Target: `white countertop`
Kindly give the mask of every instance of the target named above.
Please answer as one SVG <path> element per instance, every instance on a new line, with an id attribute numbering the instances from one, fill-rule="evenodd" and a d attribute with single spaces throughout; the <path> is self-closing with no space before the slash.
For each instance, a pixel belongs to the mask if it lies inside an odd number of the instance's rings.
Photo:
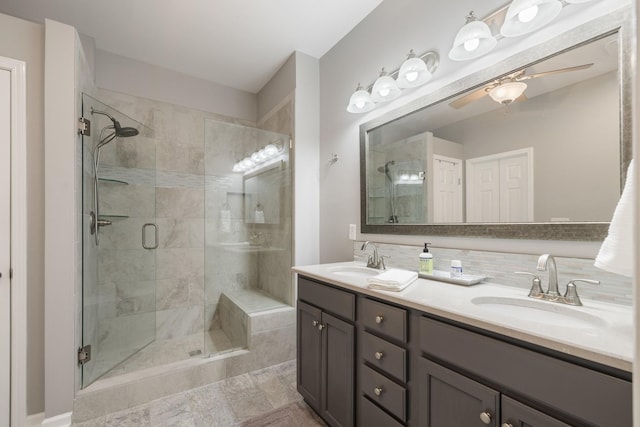
<path id="1" fill-rule="evenodd" d="M 367 279 L 364 275 L 346 275 L 335 272 L 342 268 L 362 269 L 366 265 L 356 262 L 336 263 L 293 267 L 294 272 L 347 289 L 470 325 L 588 360 L 630 372 L 632 368 L 633 319 L 632 307 L 584 299 L 582 308 L 545 301 L 534 301 L 527 297 L 527 291 L 520 288 L 490 283 L 483 283 L 468 287 L 419 278 L 403 291 L 398 292 L 369 289 Z M 521 310 L 518 306 L 500 307 L 508 310 L 495 310 L 495 306 L 473 303 L 480 298 L 486 301 L 488 297 L 505 298 L 516 304 L 544 304 L 544 310 Z M 573 315 L 565 322 L 555 320 L 554 311 L 568 311 Z M 549 319 L 545 318 L 547 308 Z"/>

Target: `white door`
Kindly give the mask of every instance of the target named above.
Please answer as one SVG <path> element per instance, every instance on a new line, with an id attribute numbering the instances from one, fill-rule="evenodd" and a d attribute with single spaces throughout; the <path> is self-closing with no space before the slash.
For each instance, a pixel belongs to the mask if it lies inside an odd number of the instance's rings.
<path id="1" fill-rule="evenodd" d="M 482 157 L 467 160 L 467 222 L 528 222 L 533 221 L 533 148 L 528 148 Z"/>
<path id="2" fill-rule="evenodd" d="M 462 160 L 438 155 L 433 155 L 433 166 L 434 178 L 433 191 L 434 215 L 433 222 L 438 223 L 457 223 L 462 222 Z"/>
<path id="3" fill-rule="evenodd" d="M 498 160 L 488 160 L 480 162 L 473 162 L 473 159 L 467 161 L 467 222 L 499 222 L 500 218 L 500 169 Z"/>
<path id="4" fill-rule="evenodd" d="M 508 157 L 500 160 L 500 222 L 522 222 L 531 221 L 534 219 L 529 215 L 528 174 L 528 160 L 526 155 L 520 155 L 513 157 Z"/>
<path id="5" fill-rule="evenodd" d="M 10 178 L 11 152 L 10 148 L 11 128 L 11 72 L 0 68 L 0 275 L 0 406 L 0 427 L 8 427 L 10 422 L 10 367 L 11 341 L 10 282 L 9 278 L 10 258 Z"/>

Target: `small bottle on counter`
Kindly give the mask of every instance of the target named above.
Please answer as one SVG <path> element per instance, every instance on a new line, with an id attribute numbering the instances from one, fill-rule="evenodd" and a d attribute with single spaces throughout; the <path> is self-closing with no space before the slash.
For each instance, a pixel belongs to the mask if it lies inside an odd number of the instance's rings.
<path id="1" fill-rule="evenodd" d="M 429 252 L 428 247 L 429 243 L 425 243 L 423 251 L 419 254 L 419 273 L 424 274 L 433 274 L 433 255 Z"/>
<path id="2" fill-rule="evenodd" d="M 462 278 L 463 275 L 462 270 L 462 265 L 461 260 L 452 260 L 451 263 L 451 267 L 450 276 L 453 278 Z"/>

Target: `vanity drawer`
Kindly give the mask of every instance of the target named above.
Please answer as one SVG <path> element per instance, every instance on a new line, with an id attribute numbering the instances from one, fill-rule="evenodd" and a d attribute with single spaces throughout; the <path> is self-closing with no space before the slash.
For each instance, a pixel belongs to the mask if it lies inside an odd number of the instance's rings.
<path id="1" fill-rule="evenodd" d="M 362 365 L 361 391 L 372 400 L 403 421 L 406 421 L 406 389 L 379 373 L 365 365 Z"/>
<path id="2" fill-rule="evenodd" d="M 360 401 L 360 409 L 358 427 L 400 427 L 404 426 L 364 396 L 361 396 Z"/>
<path id="3" fill-rule="evenodd" d="M 364 299 L 362 305 L 362 314 L 361 318 L 365 326 L 369 329 L 378 333 L 398 340 L 403 342 L 407 342 L 407 311 L 403 309 L 379 302 L 368 299 Z"/>
<path id="4" fill-rule="evenodd" d="M 322 309 L 328 312 L 339 316 L 345 319 L 355 321 L 355 307 L 356 295 L 334 288 L 329 285 L 319 283 L 300 276 L 298 278 L 298 298 Z"/>
<path id="5" fill-rule="evenodd" d="M 606 426 L 611 425 L 632 425 L 632 405 L 631 382 L 523 347 L 423 316 L 420 318 L 419 343 L 421 351 L 430 356 L 472 374 L 475 378 L 484 379 L 502 389 L 518 390 L 522 398 L 549 407 L 559 408 L 561 412 L 590 425 Z"/>
<path id="6" fill-rule="evenodd" d="M 390 343 L 367 332 L 363 332 L 361 353 L 364 360 L 376 367 L 388 373 L 403 382 L 406 382 L 406 350 L 400 347 Z"/>

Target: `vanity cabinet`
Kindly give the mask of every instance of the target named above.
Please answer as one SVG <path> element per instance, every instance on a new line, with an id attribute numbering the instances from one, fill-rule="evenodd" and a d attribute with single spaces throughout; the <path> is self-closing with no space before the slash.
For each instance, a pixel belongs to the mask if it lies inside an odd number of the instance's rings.
<path id="1" fill-rule="evenodd" d="M 343 290 L 339 286 L 298 275 L 298 390 L 308 404 L 331 426 L 394 427 L 449 427 L 466 426 L 525 427 L 632 426 L 632 397 L 630 373 L 605 366 L 429 313 L 386 300 L 384 294 L 374 296 L 357 290 Z"/>
<path id="2" fill-rule="evenodd" d="M 310 406 L 315 410 L 332 426 L 349 427 L 354 425 L 355 347 L 355 295 L 311 280 L 299 278 L 298 283 L 297 322 L 297 354 L 298 358 L 297 387 L 299 392 Z"/>
<path id="3" fill-rule="evenodd" d="M 466 423 L 472 420 L 476 426 L 481 419 L 486 425 L 503 427 L 516 426 L 550 427 L 571 426 L 616 426 L 632 424 L 632 402 L 631 382 L 596 370 L 506 341 L 426 316 L 421 316 L 419 323 L 419 343 L 422 354 L 419 385 L 421 406 L 418 425 L 428 427 L 447 427 L 453 425 L 473 425 Z M 461 424 L 446 419 L 449 417 L 465 417 Z"/>

